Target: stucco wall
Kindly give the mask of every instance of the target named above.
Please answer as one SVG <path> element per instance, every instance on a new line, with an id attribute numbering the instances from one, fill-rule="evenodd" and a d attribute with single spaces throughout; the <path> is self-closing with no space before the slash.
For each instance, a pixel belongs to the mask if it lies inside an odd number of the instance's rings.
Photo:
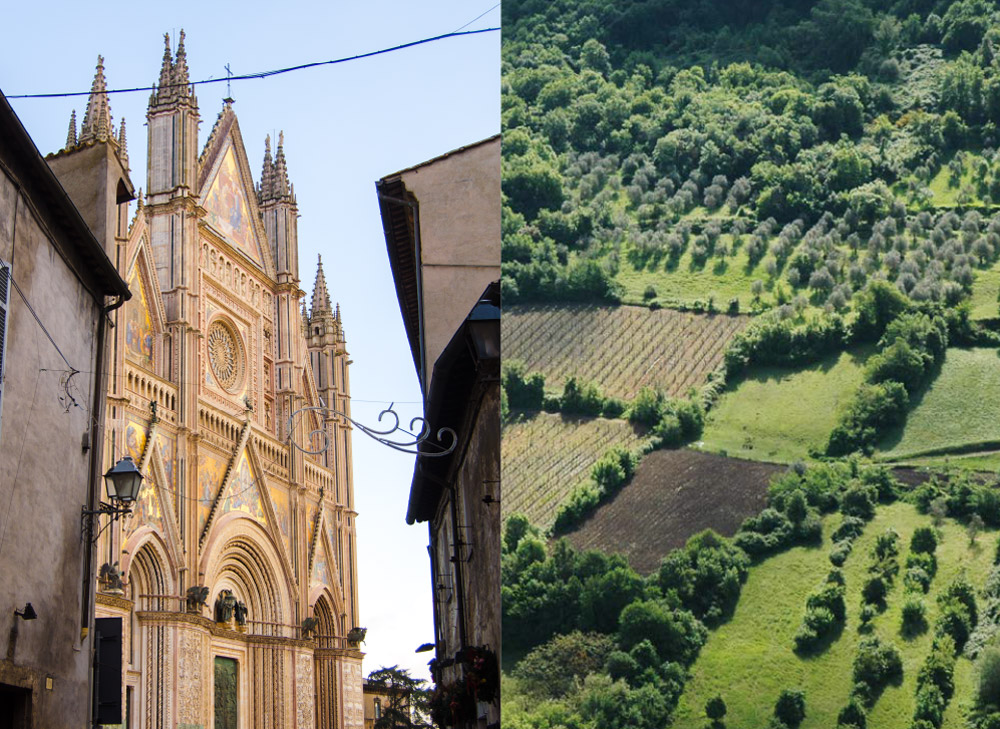
<path id="1" fill-rule="evenodd" d="M 90 428 L 98 310 L 97 304 L 48 239 L 45 229 L 59 231 L 59 225 L 41 226 L 33 210 L 46 208 L 17 191 L 11 178 L 0 171 L 0 258 L 12 264 L 12 276 L 70 365 L 81 371 L 66 383 L 69 367 L 11 286 L 0 432 L 0 635 L 0 682 L 32 688 L 34 727 L 82 727 L 89 712 L 88 673 L 91 641 L 81 639 L 81 603 L 85 549 L 81 536 L 81 506 L 86 503 L 90 454 L 82 449 L 82 437 Z M 21 622 L 12 661 L 7 661 L 14 606 L 21 608 L 30 601 L 38 615 L 37 620 Z M 46 677 L 52 677 L 51 689 L 46 688 Z"/>
<path id="2" fill-rule="evenodd" d="M 500 139 L 498 138 L 404 172 L 402 178 L 407 190 L 415 196 L 419 204 L 420 228 L 420 259 L 422 280 L 424 341 L 427 372 L 432 372 L 434 363 L 488 285 L 500 278 Z M 429 376 L 424 385 L 429 389 Z"/>

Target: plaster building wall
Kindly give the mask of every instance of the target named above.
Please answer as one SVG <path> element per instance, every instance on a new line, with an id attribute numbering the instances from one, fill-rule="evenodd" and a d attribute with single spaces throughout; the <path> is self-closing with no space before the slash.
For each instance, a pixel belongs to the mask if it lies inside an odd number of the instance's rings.
<path id="1" fill-rule="evenodd" d="M 230 102 L 224 102 L 206 139 L 199 143 L 200 110 L 189 79 L 183 31 L 175 48 L 167 38 L 159 82 L 149 101 L 146 193 L 132 210 L 107 195 L 87 195 L 82 184 L 93 162 L 104 170 L 128 169 L 125 136 L 113 126 L 100 62 L 79 136 L 72 121 L 66 147 L 49 158 L 85 206 L 117 205 L 117 211 L 87 210 L 89 220 L 109 221 L 107 245 L 134 298 L 115 313 L 108 382 L 100 405 L 106 415 L 103 470 L 129 455 L 145 478 L 132 513 L 109 527 L 98 544 L 97 617 L 121 621 L 124 675 L 120 701 L 129 727 L 242 728 L 284 726 L 348 729 L 363 727 L 360 638 L 350 632 L 359 625 L 356 538 L 349 423 L 342 418 L 312 410 L 323 399 L 350 413 L 348 354 L 341 311 L 332 304 L 320 264 L 311 303 L 299 286 L 295 198 L 280 136 L 274 153 L 268 138 L 260 178 L 251 173 L 239 124 Z M 324 429 L 337 450 L 319 451 L 307 434 Z"/>
<path id="2" fill-rule="evenodd" d="M 399 173 L 405 188 L 419 204 L 419 250 L 422 310 L 423 342 L 427 372 L 431 372 L 436 361 L 487 285 L 500 278 L 500 218 L 501 214 L 500 137 L 495 137 Z M 423 384 L 425 393 L 429 392 L 430 380 L 428 376 Z"/>
<path id="3" fill-rule="evenodd" d="M 100 247 L 51 174 L 4 99 L 0 96 L 0 266 L 0 306 L 9 297 L 4 337 L 4 317 L 0 315 L 0 351 L 3 379 L 0 391 L 0 607 L 0 632 L 4 647 L 0 657 L 0 707 L 13 714 L 30 707 L 31 727 L 82 727 L 90 707 L 91 624 L 93 601 L 88 544 L 81 539 L 81 507 L 88 503 L 95 476 L 94 446 L 99 439 L 101 419 L 94 397 L 103 363 L 101 318 L 106 294 L 128 294 L 124 282 L 118 279 Z M 38 617 L 32 621 L 19 619 L 12 612 L 30 602 Z"/>

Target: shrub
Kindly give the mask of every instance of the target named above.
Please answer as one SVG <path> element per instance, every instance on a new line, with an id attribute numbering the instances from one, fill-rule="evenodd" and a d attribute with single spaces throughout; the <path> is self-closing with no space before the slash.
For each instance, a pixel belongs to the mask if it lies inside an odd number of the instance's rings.
<path id="1" fill-rule="evenodd" d="M 947 701 L 938 687 L 931 684 L 927 684 L 918 688 L 916 695 L 914 719 L 926 721 L 936 727 L 940 727 Z"/>
<path id="2" fill-rule="evenodd" d="M 865 521 L 857 517 L 849 516 L 845 516 L 837 529 L 833 532 L 832 537 L 833 541 L 836 542 L 847 539 L 853 540 L 862 533 L 865 525 Z"/>
<path id="3" fill-rule="evenodd" d="M 727 711 L 726 705 L 721 695 L 717 695 L 707 701 L 705 709 L 706 716 L 714 721 L 719 721 L 726 715 Z"/>
<path id="4" fill-rule="evenodd" d="M 628 419 L 631 423 L 645 425 L 651 427 L 656 425 L 662 417 L 665 399 L 662 393 L 650 387 L 643 387 L 634 399 L 628 413 Z"/>
<path id="5" fill-rule="evenodd" d="M 936 624 L 936 635 L 941 636 L 947 636 L 952 639 L 957 650 L 961 650 L 970 636 L 973 624 L 967 608 L 963 603 L 956 599 L 943 601 L 939 599 L 940 611 Z"/>
<path id="6" fill-rule="evenodd" d="M 880 576 L 875 576 L 868 579 L 865 583 L 862 592 L 862 599 L 865 604 L 880 606 L 884 605 L 886 595 L 888 590 L 884 579 Z"/>
<path id="7" fill-rule="evenodd" d="M 874 692 L 879 690 L 892 680 L 902 675 L 902 662 L 897 649 L 893 644 L 884 642 L 876 636 L 872 636 L 863 639 L 860 643 L 853 664 L 853 682 L 866 684 Z"/>
<path id="8" fill-rule="evenodd" d="M 544 393 L 544 376 L 539 373 L 527 373 L 524 364 L 518 361 L 503 361 L 502 385 L 507 394 L 509 407 L 513 409 L 538 410 L 542 408 Z"/>
<path id="9" fill-rule="evenodd" d="M 931 526 L 922 526 L 915 529 L 911 541 L 910 550 L 914 553 L 923 553 L 932 554 L 935 552 L 937 544 L 937 533 Z"/>
<path id="10" fill-rule="evenodd" d="M 748 575 L 750 560 L 744 552 L 728 540 L 709 529 L 690 538 L 684 548 L 675 550 L 662 560 L 655 579 L 663 594 L 675 591 L 682 604 L 699 618 L 709 623 L 716 622 L 729 613 L 736 604 L 742 585 Z"/>
<path id="11" fill-rule="evenodd" d="M 867 723 L 867 717 L 865 709 L 859 700 L 855 698 L 851 698 L 847 705 L 839 711 L 837 722 L 837 727 L 853 727 L 857 729 L 866 729 Z"/>
<path id="12" fill-rule="evenodd" d="M 515 667 L 514 675 L 523 680 L 525 686 L 531 693 L 548 697 L 556 697 L 564 695 L 574 686 L 574 681 L 602 668 L 608 659 L 614 647 L 613 641 L 610 636 L 593 633 L 574 632 L 566 635 L 558 635 L 529 652 Z"/>
<path id="13" fill-rule="evenodd" d="M 987 706 L 1000 707 L 1000 646 L 992 646 L 982 651 L 976 662 L 977 692 L 977 699 L 980 705 Z"/>
<path id="14" fill-rule="evenodd" d="M 619 619 L 619 643 L 623 649 L 630 649 L 642 641 L 649 640 L 653 645 L 661 661 L 673 661 L 686 665 L 693 661 L 707 637 L 707 629 L 687 610 L 672 610 L 662 602 L 654 601 L 636 601 L 627 606 L 622 612 Z"/>
<path id="15" fill-rule="evenodd" d="M 576 414 L 590 416 L 596 416 L 600 415 L 604 406 L 604 399 L 595 383 L 578 381 L 575 377 L 569 376 L 565 382 L 562 396 L 560 401 L 561 411 L 567 414 Z"/>
<path id="16" fill-rule="evenodd" d="M 779 696 L 775 707 L 774 716 L 786 726 L 793 729 L 799 726 L 805 717 L 805 696 L 803 691 L 796 689 L 785 689 Z"/>
<path id="17" fill-rule="evenodd" d="M 902 607 L 902 633 L 909 635 L 914 635 L 922 632 L 927 628 L 926 619 L 926 607 L 922 599 L 913 595 L 909 595 L 905 600 Z"/>
<path id="18" fill-rule="evenodd" d="M 608 656 L 605 668 L 613 680 L 623 679 L 627 681 L 631 684 L 636 676 L 639 674 L 639 666 L 637 662 L 630 654 L 623 651 L 613 651 Z"/>
<path id="19" fill-rule="evenodd" d="M 832 564 L 838 567 L 842 566 L 851 552 L 853 545 L 853 540 L 843 540 L 835 543 L 830 553 L 829 558 Z"/>
<path id="20" fill-rule="evenodd" d="M 875 516 L 875 501 L 877 497 L 875 489 L 857 484 L 845 490 L 841 502 L 841 511 L 847 517 L 853 517 L 867 522 Z"/>

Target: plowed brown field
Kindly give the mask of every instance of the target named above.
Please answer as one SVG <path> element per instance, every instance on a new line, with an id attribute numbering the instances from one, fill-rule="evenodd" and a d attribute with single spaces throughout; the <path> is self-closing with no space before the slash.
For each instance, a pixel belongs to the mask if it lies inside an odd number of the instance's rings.
<path id="1" fill-rule="evenodd" d="M 632 306 L 552 305 L 525 305 L 506 308 L 502 316 L 503 358 L 523 361 L 529 371 L 543 373 L 549 389 L 561 388 L 565 378 L 572 376 L 596 383 L 605 395 L 632 399 L 643 386 L 653 386 L 672 396 L 685 395 L 690 388 L 705 385 L 706 375 L 721 363 L 727 341 L 750 322 L 747 316 L 705 315 Z"/>
<path id="2" fill-rule="evenodd" d="M 568 537 L 574 546 L 580 549 L 598 549 L 607 553 L 623 553 L 635 569 L 643 574 L 652 573 L 669 550 L 682 546 L 690 536 L 709 527 L 726 536 L 733 535 L 745 518 L 756 514 L 765 507 L 767 489 L 772 475 L 787 468 L 782 465 L 742 460 L 685 449 L 653 451 L 643 459 L 632 481 L 613 500 L 599 508 L 596 513 Z"/>

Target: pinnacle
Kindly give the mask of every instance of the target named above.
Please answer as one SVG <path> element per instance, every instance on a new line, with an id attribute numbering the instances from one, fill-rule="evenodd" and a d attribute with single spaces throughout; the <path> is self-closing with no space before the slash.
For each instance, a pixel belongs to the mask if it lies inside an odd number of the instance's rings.
<path id="1" fill-rule="evenodd" d="M 110 110 L 107 94 L 106 81 L 104 75 L 104 59 L 99 55 L 95 75 L 78 141 L 81 143 L 95 141 L 107 142 L 113 135 Z"/>
<path id="2" fill-rule="evenodd" d="M 260 194 L 261 201 L 272 198 L 273 176 L 273 165 L 270 136 L 267 135 L 265 141 L 265 152 L 261 179 Z"/>
<path id="3" fill-rule="evenodd" d="M 186 52 L 184 44 L 185 38 L 185 33 L 183 29 L 179 32 L 179 38 L 175 62 L 173 68 L 173 83 L 185 85 L 174 89 L 178 95 L 188 96 L 188 92 L 189 74 L 186 57 Z"/>
<path id="4" fill-rule="evenodd" d="M 279 139 L 275 157 L 274 170 L 273 191 L 275 197 L 286 197 L 289 193 L 289 183 L 286 162 L 283 147 L 283 130 L 279 134 Z"/>
<path id="5" fill-rule="evenodd" d="M 157 98 L 162 94 L 168 94 L 170 91 L 170 85 L 172 81 L 172 69 L 170 43 L 169 34 L 165 33 L 164 38 L 165 45 L 160 74 L 159 83 L 159 88 L 153 93 Z"/>
<path id="6" fill-rule="evenodd" d="M 119 145 L 119 156 L 124 166 L 128 169 L 128 159 L 126 135 L 126 129 L 125 118 L 122 117 L 119 128 L 118 147 Z"/>
<path id="7" fill-rule="evenodd" d="M 318 258 L 318 265 L 317 274 L 312 297 L 312 317 L 315 318 L 318 314 L 331 312 L 331 303 L 329 294 L 322 265 L 321 254 Z"/>
<path id="8" fill-rule="evenodd" d="M 70 149 L 77 145 L 76 115 L 75 108 L 71 114 L 65 148 Z"/>

